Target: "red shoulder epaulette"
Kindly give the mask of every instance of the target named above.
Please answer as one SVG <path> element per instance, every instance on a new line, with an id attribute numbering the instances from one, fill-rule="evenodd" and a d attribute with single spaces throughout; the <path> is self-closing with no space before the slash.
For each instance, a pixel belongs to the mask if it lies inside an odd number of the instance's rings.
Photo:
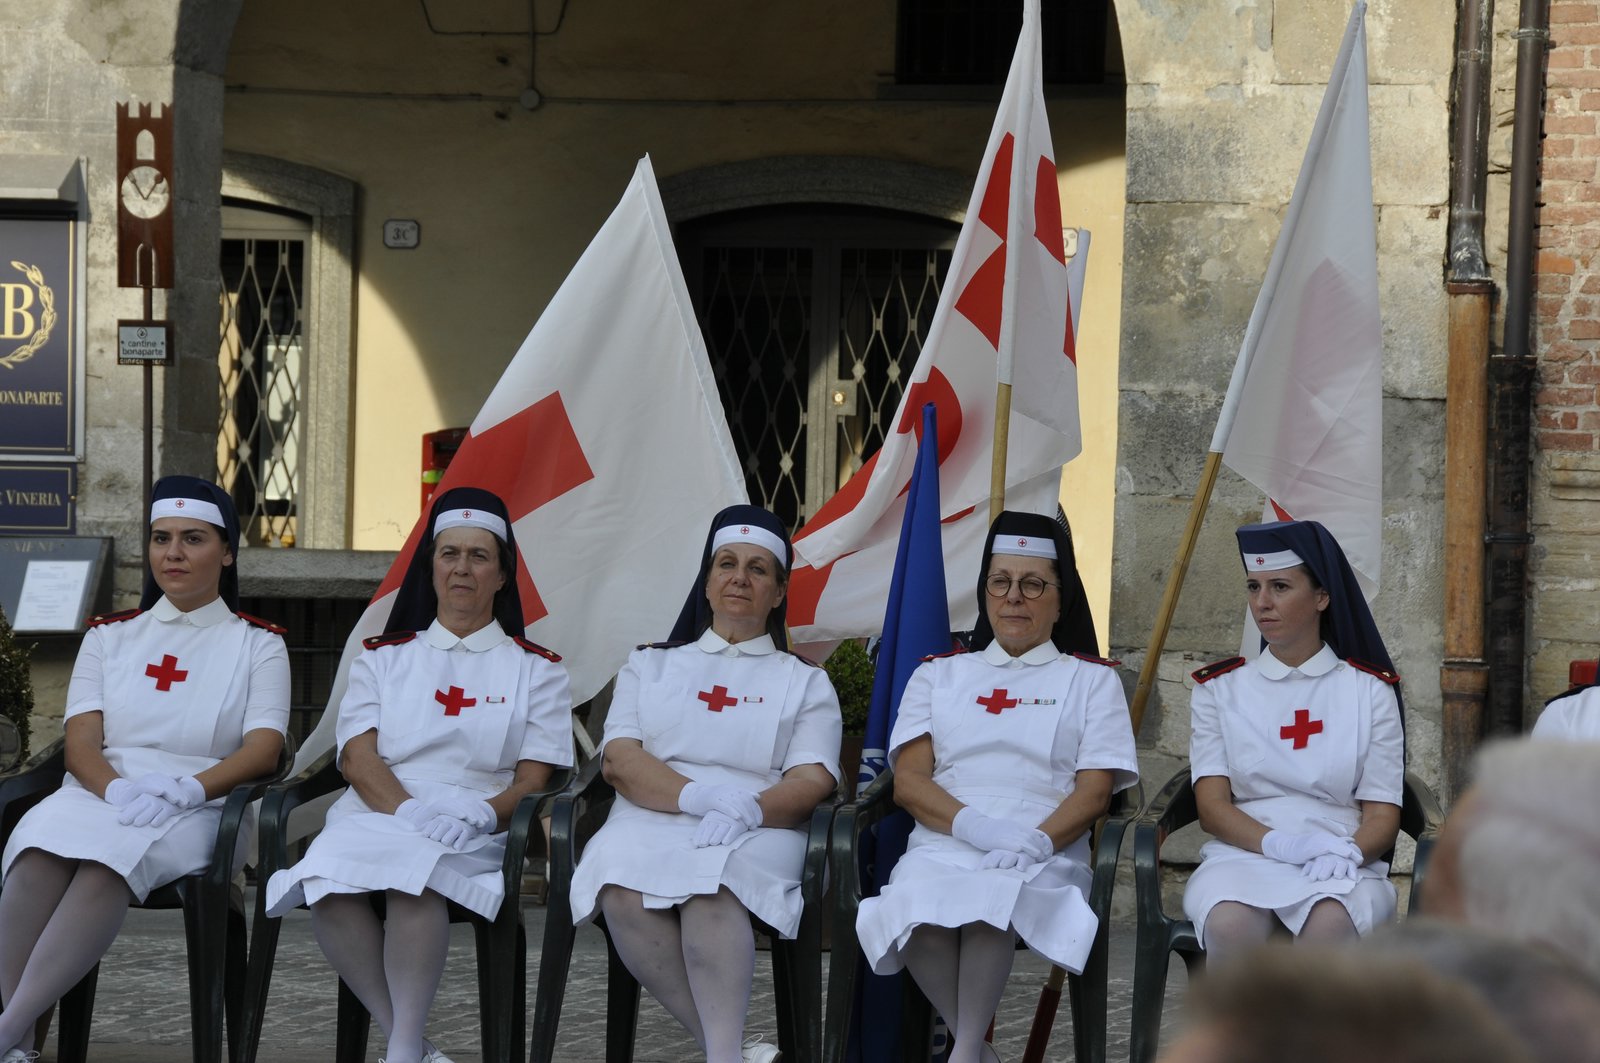
<path id="1" fill-rule="evenodd" d="M 964 648 L 957 647 L 943 653 L 929 655 L 922 658 L 922 662 L 926 662 L 967 653 L 969 651 Z"/>
<path id="2" fill-rule="evenodd" d="M 237 612 L 236 615 L 241 619 L 254 626 L 260 627 L 280 636 L 287 634 L 287 628 L 271 621 L 242 612 Z"/>
<path id="3" fill-rule="evenodd" d="M 1359 670 L 1372 675 L 1378 678 L 1387 684 L 1394 685 L 1400 683 L 1400 677 L 1396 672 L 1353 658 L 1347 658 L 1346 663 Z"/>
<path id="4" fill-rule="evenodd" d="M 657 649 L 669 649 L 678 648 L 690 644 L 685 641 L 663 641 L 650 643 L 640 644 L 636 646 L 636 650 Z"/>
<path id="5" fill-rule="evenodd" d="M 131 619 L 141 614 L 143 610 L 138 608 L 114 613 L 94 615 L 87 620 L 87 627 L 96 627 L 119 622 Z"/>
<path id="6" fill-rule="evenodd" d="M 1071 655 L 1080 660 L 1113 668 L 1120 667 L 1122 663 L 1120 660 L 1103 658 L 1079 652 L 1076 652 Z"/>
<path id="7" fill-rule="evenodd" d="M 410 631 L 395 631 L 374 636 L 364 639 L 362 644 L 366 649 L 373 650 L 385 647 L 403 644 L 416 639 L 416 632 Z"/>
<path id="8" fill-rule="evenodd" d="M 1202 684 L 1212 679 L 1237 669 L 1246 663 L 1246 659 L 1241 656 L 1235 656 L 1210 663 L 1190 673 L 1195 682 Z"/>
<path id="9" fill-rule="evenodd" d="M 513 641 L 526 651 L 543 657 L 552 662 L 559 663 L 562 659 L 560 655 L 521 636 L 512 635 Z"/>

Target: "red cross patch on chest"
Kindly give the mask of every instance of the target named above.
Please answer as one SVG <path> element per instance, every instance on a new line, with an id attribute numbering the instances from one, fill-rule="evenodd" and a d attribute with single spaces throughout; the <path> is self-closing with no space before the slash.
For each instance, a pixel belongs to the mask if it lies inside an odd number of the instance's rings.
<path id="1" fill-rule="evenodd" d="M 997 688 L 990 694 L 976 699 L 976 704 L 984 706 L 987 713 L 998 715 L 1005 709 L 1016 707 L 1019 703 L 1019 699 L 1007 697 L 1008 691 L 1004 688 Z"/>
<path id="2" fill-rule="evenodd" d="M 174 683 L 184 682 L 188 676 L 188 671 L 177 669 L 178 660 L 174 655 L 164 654 L 159 665 L 155 663 L 148 664 L 144 674 L 156 680 L 156 689 L 161 692 L 166 692 L 170 691 Z"/>
<path id="3" fill-rule="evenodd" d="M 471 707 L 477 704 L 477 698 L 466 698 L 464 689 L 456 686 L 450 686 L 447 691 L 435 691 L 434 699 L 444 707 L 444 716 L 460 716 L 462 708 Z"/>
<path id="4" fill-rule="evenodd" d="M 697 698 L 705 703 L 708 710 L 720 713 L 723 709 L 737 704 L 738 699 L 729 695 L 728 689 L 720 684 L 713 686 L 712 690 L 699 692 Z"/>
<path id="5" fill-rule="evenodd" d="M 1280 737 L 1286 741 L 1292 741 L 1294 750 L 1305 749 L 1311 736 L 1323 732 L 1323 721 L 1310 721 L 1308 709 L 1296 709 L 1293 725 L 1286 725 L 1280 728 Z"/>

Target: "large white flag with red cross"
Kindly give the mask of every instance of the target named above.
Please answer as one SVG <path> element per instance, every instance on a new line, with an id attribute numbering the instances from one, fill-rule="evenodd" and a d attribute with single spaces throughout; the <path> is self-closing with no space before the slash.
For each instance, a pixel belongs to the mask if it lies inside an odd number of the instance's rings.
<path id="1" fill-rule="evenodd" d="M 798 559 L 790 581 L 788 619 L 796 643 L 813 643 L 878 633 L 893 563 L 924 403 L 937 404 L 941 513 L 951 624 L 970 628 L 977 614 L 974 587 L 987 525 L 997 380 L 1013 384 L 1006 483 L 1008 508 L 1054 514 L 1062 466 L 1081 450 L 1077 389 L 1076 312 L 1088 242 L 1084 232 L 1070 268 L 1066 257 L 1056 167 L 1042 91 L 1038 0 L 1026 0 L 1021 35 L 937 310 L 885 444 L 802 528 L 794 541 Z"/>
<path id="2" fill-rule="evenodd" d="M 747 500 L 745 485 L 650 165 L 646 157 L 613 212 L 549 303 L 483 405 L 437 489 L 469 484 L 493 491 L 507 503 L 523 564 L 517 573 L 527 637 L 562 654 L 576 704 L 590 698 L 621 666 L 634 645 L 666 636 L 695 577 L 709 519 L 720 508 Z M 380 632 L 426 521 L 422 516 L 347 643 L 327 712 L 299 753 L 301 766 L 329 748 L 349 665 L 364 637 Z"/>
<path id="3" fill-rule="evenodd" d="M 1364 4 L 1358 3 L 1351 13 L 1272 258 L 1250 320 L 1210 449 L 1221 453 L 1223 462 L 1268 495 L 1265 520 L 1314 519 L 1325 525 L 1340 544 L 1369 599 L 1379 588 L 1382 545 L 1382 342 L 1370 148 Z M 1251 629 L 1244 640 L 1253 649 L 1260 645 Z"/>

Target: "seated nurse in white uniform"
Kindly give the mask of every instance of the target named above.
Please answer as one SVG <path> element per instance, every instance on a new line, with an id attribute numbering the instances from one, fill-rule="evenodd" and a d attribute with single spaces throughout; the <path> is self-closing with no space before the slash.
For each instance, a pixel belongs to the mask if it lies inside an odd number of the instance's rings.
<path id="1" fill-rule="evenodd" d="M 744 505 L 726 508 L 714 519 L 696 579 L 669 642 L 637 649 L 618 675 L 602 741 L 604 775 L 618 793 L 607 822 L 585 848 L 570 887 L 574 922 L 581 924 L 601 914 L 618 953 L 631 973 L 686 1029 L 712 1063 L 767 1063 L 778 1055 L 771 1043 L 744 1044 L 743 1031 L 755 967 L 751 913 L 788 939 L 795 937 L 801 917 L 800 883 L 806 840 L 803 829 L 815 807 L 836 789 L 842 724 L 837 699 L 825 671 L 787 652 L 784 600 L 792 551 L 781 523 L 760 507 Z"/>
<path id="2" fill-rule="evenodd" d="M 279 916 L 302 902 L 310 905 L 315 936 L 328 960 L 386 1034 L 388 1063 L 449 1063 L 443 1053 L 424 1038 L 426 1022 L 444 968 L 449 936 L 447 898 L 488 919 L 496 916 L 503 898 L 504 831 L 520 797 L 546 787 L 554 768 L 572 765 L 569 680 L 556 655 L 526 640 L 517 576 L 520 560 L 504 504 L 489 491 L 460 486 L 437 498 L 382 635 L 367 639 L 352 668 L 336 724 L 340 768 L 351 786 L 328 811 L 324 828 L 299 864 L 276 873 L 267 884 L 267 914 Z M 380 922 L 367 895 L 384 891 L 386 922 Z"/>
<path id="3" fill-rule="evenodd" d="M 139 609 L 92 619 L 74 666 L 65 708 L 65 778 L 61 788 L 27 812 L 13 832 L 4 853 L 0 905 L 0 1059 L 7 1063 L 33 1059 L 31 1039 L 37 1019 L 99 961 L 119 932 L 131 900 L 143 900 L 155 887 L 207 868 L 214 849 L 222 801 L 235 786 L 271 773 L 277 763 L 288 718 L 289 668 L 280 628 L 240 614 L 236 565 L 240 529 L 233 503 L 219 486 L 196 478 L 170 475 L 153 485 L 145 583 Z"/>
<path id="4" fill-rule="evenodd" d="M 862 900 L 856 925 L 862 949 L 873 970 L 882 975 L 906 968 L 952 1030 L 951 1063 L 975 1063 L 995 1056 L 983 1039 L 1003 995 L 1019 936 L 1031 949 L 1068 971 L 1082 972 L 1099 921 L 1085 899 L 1090 887 L 1089 829 L 1107 809 L 1112 795 L 1138 781 L 1136 752 L 1125 697 L 1113 663 L 1093 656 L 1099 647 L 1067 534 L 1048 516 L 1007 511 L 1000 514 L 989 531 L 977 585 L 979 616 L 970 651 L 929 658 L 908 679 L 888 745 L 897 802 L 917 820 L 906 849 L 879 896 Z"/>
<path id="5" fill-rule="evenodd" d="M 1304 520 L 1238 528 L 1248 605 L 1266 647 L 1255 660 L 1234 657 L 1197 670 L 1192 702 L 1191 770 L 1201 826 L 1213 836 L 1185 890 L 1184 912 L 1195 924 L 1210 963 L 1223 962 L 1262 941 L 1280 925 L 1303 941 L 1353 938 L 1394 917 L 1397 900 L 1385 860 L 1397 837 L 1403 796 L 1404 748 L 1397 675 L 1351 568 L 1337 542 L 1320 524 Z"/>
<path id="6" fill-rule="evenodd" d="M 1531 737 L 1542 739 L 1550 738 L 1593 742 L 1600 741 L 1600 685 L 1588 685 L 1571 689 L 1547 701 L 1531 732 Z"/>

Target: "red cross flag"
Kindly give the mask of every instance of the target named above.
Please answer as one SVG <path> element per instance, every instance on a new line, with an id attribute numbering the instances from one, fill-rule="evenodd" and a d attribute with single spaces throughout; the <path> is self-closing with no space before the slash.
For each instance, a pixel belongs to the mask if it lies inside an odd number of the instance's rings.
<path id="1" fill-rule="evenodd" d="M 1077 388 L 1076 320 L 1089 234 L 1081 232 L 1069 266 L 1052 145 L 1042 91 L 1038 2 L 1027 0 L 1017 49 L 933 321 L 884 446 L 802 527 L 795 540 L 797 563 L 791 578 L 788 619 L 796 642 L 810 644 L 879 632 L 922 421 L 919 412 L 927 401 L 937 404 L 940 515 L 946 572 L 975 576 L 987 525 L 997 380 L 1014 385 L 1007 465 L 1007 508 L 1053 514 L 1058 503 L 1060 468 L 1081 450 Z M 953 577 L 947 581 L 951 623 L 962 629 L 976 621 L 970 581 Z"/>
<path id="2" fill-rule="evenodd" d="M 747 499 L 744 482 L 648 158 L 641 160 L 623 197 L 545 309 L 483 405 L 437 490 L 470 484 L 496 492 L 507 504 L 525 567 L 517 572 L 527 637 L 563 654 L 575 704 L 588 699 L 610 679 L 636 644 L 659 637 L 671 627 L 696 564 L 711 514 Z M 297 769 L 331 747 L 336 710 L 361 639 L 380 631 L 423 528 L 424 513 L 347 643 L 327 711 L 300 751 Z"/>

